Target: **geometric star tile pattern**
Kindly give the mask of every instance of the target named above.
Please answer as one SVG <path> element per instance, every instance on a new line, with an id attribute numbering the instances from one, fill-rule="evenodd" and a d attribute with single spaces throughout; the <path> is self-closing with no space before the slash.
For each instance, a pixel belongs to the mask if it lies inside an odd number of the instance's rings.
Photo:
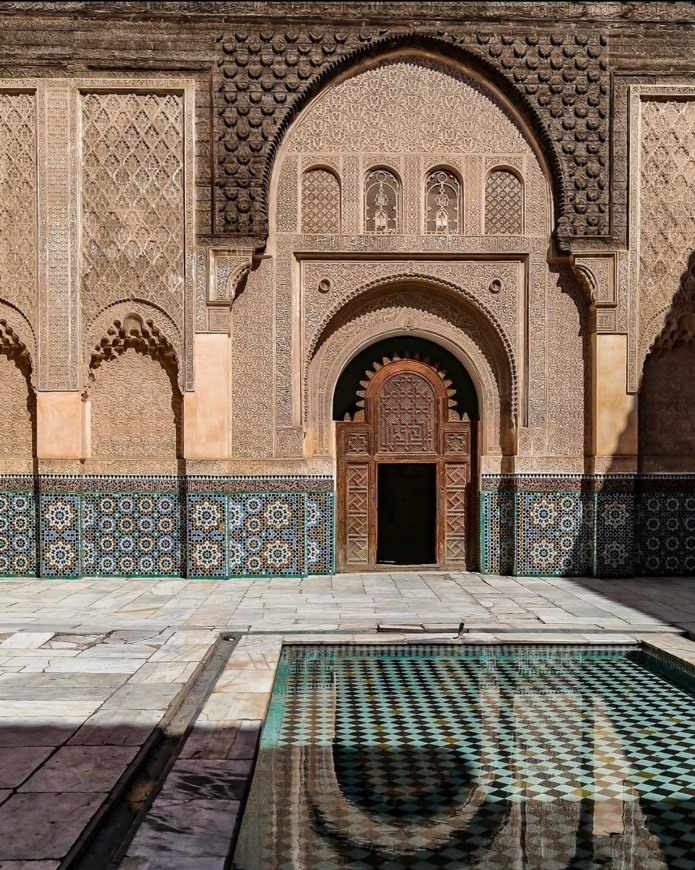
<path id="1" fill-rule="evenodd" d="M 330 866 L 408 868 L 578 867 L 693 868 L 695 852 L 695 701 L 693 673 L 672 671 L 665 656 L 658 661 L 633 647 L 581 647 L 540 645 L 364 647 L 327 645 L 285 647 L 276 679 L 234 867 L 249 867 L 250 838 L 256 843 L 257 866 Z"/>

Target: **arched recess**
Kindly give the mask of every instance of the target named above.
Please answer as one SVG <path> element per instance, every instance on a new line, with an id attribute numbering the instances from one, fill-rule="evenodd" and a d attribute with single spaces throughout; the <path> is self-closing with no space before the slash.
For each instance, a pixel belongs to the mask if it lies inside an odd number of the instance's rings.
<path id="1" fill-rule="evenodd" d="M 695 314 L 687 314 L 676 320 L 669 321 L 652 347 L 645 361 L 638 401 L 638 436 L 639 472 L 672 472 L 691 473 L 695 471 L 695 354 Z"/>
<path id="2" fill-rule="evenodd" d="M 91 442 L 90 456 L 105 459 L 179 459 L 182 455 L 182 395 L 179 383 L 179 360 L 171 343 L 152 320 L 145 321 L 137 314 L 131 313 L 120 319 L 116 319 L 92 348 L 85 397 L 90 402 Z"/>
<path id="3" fill-rule="evenodd" d="M 33 381 L 32 357 L 26 344 L 13 327 L 12 322 L 18 323 L 17 313 L 0 303 L 0 381 L 3 393 L 3 411 L 0 423 L 0 460 L 24 460 L 36 457 L 36 394 Z M 8 314 L 12 321 L 8 323 Z"/>
<path id="4" fill-rule="evenodd" d="M 324 326 L 307 362 L 305 418 L 308 425 L 308 450 L 310 455 L 327 457 L 335 456 L 334 432 L 332 414 L 333 393 L 339 377 L 354 356 L 381 339 L 404 334 L 418 336 L 440 345 L 460 360 L 473 381 L 479 401 L 480 427 L 478 435 L 481 455 L 499 455 L 513 453 L 517 410 L 516 405 L 517 383 L 516 366 L 511 349 L 495 326 L 470 301 L 455 295 L 452 290 L 430 281 L 396 278 L 367 289 L 335 314 Z"/>
<path id="5" fill-rule="evenodd" d="M 304 111 L 326 90 L 367 69 L 394 58 L 424 58 L 438 62 L 473 79 L 494 99 L 501 104 L 525 134 L 551 186 L 552 194 L 553 223 L 559 234 L 565 234 L 568 226 L 567 211 L 568 205 L 565 180 L 558 148 L 528 97 L 512 85 L 509 79 L 485 59 L 461 46 L 430 36 L 407 34 L 396 34 L 370 42 L 368 47 L 350 52 L 338 61 L 325 67 L 301 96 L 293 103 L 278 127 L 268 150 L 263 171 L 263 186 L 259 208 L 269 216 L 269 231 L 274 232 L 274 214 L 277 209 L 277 181 L 288 134 Z M 563 239 L 559 239 L 562 245 L 566 245 Z"/>

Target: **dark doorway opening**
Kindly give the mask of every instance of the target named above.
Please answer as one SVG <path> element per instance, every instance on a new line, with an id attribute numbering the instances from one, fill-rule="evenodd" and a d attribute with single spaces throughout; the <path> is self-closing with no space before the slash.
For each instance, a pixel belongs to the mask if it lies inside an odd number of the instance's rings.
<path id="1" fill-rule="evenodd" d="M 381 564 L 408 565 L 423 565 L 436 564 L 436 465 L 422 463 L 380 463 L 378 467 L 377 546 L 377 562 Z"/>

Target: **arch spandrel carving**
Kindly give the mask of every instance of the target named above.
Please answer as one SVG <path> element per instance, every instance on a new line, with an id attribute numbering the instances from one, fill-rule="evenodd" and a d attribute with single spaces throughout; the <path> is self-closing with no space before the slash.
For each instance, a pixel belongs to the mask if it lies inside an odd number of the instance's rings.
<path id="1" fill-rule="evenodd" d="M 496 455 L 512 452 L 514 421 L 511 400 L 512 364 L 492 333 L 461 305 L 435 294 L 408 290 L 395 290 L 366 302 L 334 327 L 323 339 L 308 367 L 306 424 L 310 433 L 307 441 L 309 456 L 332 456 L 334 451 L 332 411 L 333 391 L 341 373 L 355 355 L 383 338 L 405 334 L 418 335 L 441 345 L 453 353 L 463 362 L 473 379 L 481 404 L 482 435 L 481 446 L 483 454 Z"/>
<path id="2" fill-rule="evenodd" d="M 143 340 L 143 347 L 156 345 L 161 348 L 163 356 L 171 357 L 179 389 L 183 391 L 182 351 L 183 343 L 180 331 L 173 319 L 163 310 L 141 300 L 128 300 L 118 302 L 102 310 L 86 329 L 83 341 L 83 365 L 82 388 L 87 391 L 95 363 L 99 365 L 101 360 L 109 357 L 117 345 L 125 339 L 124 323 L 130 322 L 135 332 Z"/>

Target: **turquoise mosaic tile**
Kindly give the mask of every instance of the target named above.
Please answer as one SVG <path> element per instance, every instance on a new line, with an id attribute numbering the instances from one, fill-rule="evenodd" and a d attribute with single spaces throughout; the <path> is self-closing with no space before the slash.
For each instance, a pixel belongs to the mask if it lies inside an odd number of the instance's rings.
<path id="1" fill-rule="evenodd" d="M 36 576 L 37 570 L 36 499 L 34 493 L 29 491 L 0 493 L 0 576 Z"/>
<path id="2" fill-rule="evenodd" d="M 64 493 L 58 494 L 40 494 L 41 519 L 41 536 L 40 540 L 41 556 L 41 576 L 63 578 L 80 576 L 80 500 L 78 495 Z"/>
<path id="3" fill-rule="evenodd" d="M 259 756 L 232 866 L 240 870 L 265 867 L 438 868 L 587 868 L 612 867 L 692 869 L 695 850 L 695 699 L 692 675 L 683 673 L 669 656 L 646 654 L 634 647 L 590 647 L 526 645 L 466 646 L 413 644 L 401 646 L 320 645 L 284 648 L 261 740 Z"/>
<path id="4" fill-rule="evenodd" d="M 332 573 L 334 553 L 334 502 L 332 478 L 318 475 L 214 476 L 181 477 L 160 475 L 86 476 L 76 475 L 17 475 L 0 477 L 0 576 L 37 576 L 61 578 L 91 576 L 224 578 L 234 576 L 297 576 Z"/>

